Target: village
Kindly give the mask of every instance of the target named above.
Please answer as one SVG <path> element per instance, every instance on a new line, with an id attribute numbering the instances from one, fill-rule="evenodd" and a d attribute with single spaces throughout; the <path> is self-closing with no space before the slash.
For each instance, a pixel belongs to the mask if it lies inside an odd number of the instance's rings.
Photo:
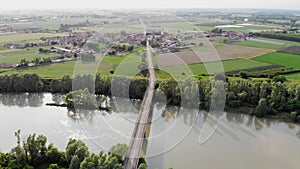
<path id="1" fill-rule="evenodd" d="M 149 30 L 146 34 L 140 33 L 129 33 L 122 31 L 118 34 L 109 33 L 102 35 L 92 31 L 90 32 L 83 32 L 71 33 L 67 36 L 55 37 L 41 37 L 39 42 L 33 43 L 28 43 L 20 44 L 12 42 L 4 44 L 3 47 L 10 49 L 18 49 L 39 48 L 39 54 L 53 54 L 46 59 L 42 59 L 37 55 L 33 61 L 21 60 L 19 64 L 5 63 L 0 64 L 0 68 L 25 68 L 35 66 L 39 66 L 47 64 L 63 62 L 81 59 L 86 60 L 84 57 L 86 53 L 99 54 L 103 56 L 108 56 L 123 57 L 125 52 L 131 52 L 135 49 L 146 45 L 146 40 L 150 38 L 150 46 L 156 49 L 157 53 L 168 53 L 179 52 L 182 50 L 189 49 L 202 44 L 198 44 L 187 41 L 192 38 L 208 38 L 212 39 L 218 37 L 222 37 L 226 38 L 225 43 L 230 43 L 242 41 L 249 39 L 249 35 L 243 32 L 228 31 L 224 31 L 221 29 L 214 29 L 209 32 L 192 32 L 178 33 L 176 36 L 163 31 L 164 30 Z M 93 59 L 86 59 L 90 61 L 93 61 L 95 57 L 90 57 Z"/>

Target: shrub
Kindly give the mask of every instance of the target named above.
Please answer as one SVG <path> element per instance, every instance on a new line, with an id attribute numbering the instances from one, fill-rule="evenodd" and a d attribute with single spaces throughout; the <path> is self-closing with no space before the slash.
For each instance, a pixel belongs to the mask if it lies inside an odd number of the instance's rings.
<path id="1" fill-rule="evenodd" d="M 272 79 L 272 81 L 276 82 L 280 82 L 283 83 L 287 81 L 287 80 L 284 76 L 280 75 L 278 76 L 274 76 Z"/>
<path id="2" fill-rule="evenodd" d="M 248 73 L 243 71 L 239 73 L 239 77 L 243 78 L 244 79 L 248 79 Z"/>

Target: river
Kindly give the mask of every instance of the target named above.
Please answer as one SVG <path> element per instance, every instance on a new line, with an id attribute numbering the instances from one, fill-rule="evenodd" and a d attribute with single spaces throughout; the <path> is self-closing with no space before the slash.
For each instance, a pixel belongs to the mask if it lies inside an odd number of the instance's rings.
<path id="1" fill-rule="evenodd" d="M 167 169 L 171 167 L 174 169 L 197 169 L 201 168 L 210 169 L 254 169 L 298 169 L 300 166 L 300 127 L 296 124 L 287 123 L 275 120 L 259 119 L 246 115 L 229 113 L 225 113 L 218 124 L 218 128 L 213 133 L 205 143 L 200 144 L 199 140 L 199 136 L 205 122 L 207 122 L 209 127 L 213 127 L 214 121 L 204 114 L 195 110 L 181 109 L 174 107 L 170 107 L 166 108 L 162 105 L 155 105 L 154 109 L 150 135 L 148 140 L 147 153 L 147 161 L 150 169 Z M 102 111 L 83 112 L 77 113 L 69 112 L 66 108 L 45 106 L 45 104 L 54 102 L 59 103 L 63 101 L 64 95 L 53 95 L 48 93 L 30 94 L 26 93 L 24 94 L 0 94 L 0 112 L 1 116 L 0 121 L 1 128 L 0 129 L 1 136 L 0 147 L 1 152 L 9 152 L 16 144 L 16 139 L 13 133 L 21 128 L 21 138 L 25 138 L 30 134 L 34 133 L 46 135 L 48 139 L 48 143 L 52 143 L 61 150 L 65 149 L 67 142 L 70 138 L 75 138 L 84 141 L 92 152 L 106 151 L 112 146 L 118 143 L 124 143 L 128 144 L 134 125 L 133 120 L 137 118 L 137 112 L 130 109 L 138 107 L 138 103 L 132 107 L 124 105 L 122 111 L 115 113 L 109 113 Z"/>

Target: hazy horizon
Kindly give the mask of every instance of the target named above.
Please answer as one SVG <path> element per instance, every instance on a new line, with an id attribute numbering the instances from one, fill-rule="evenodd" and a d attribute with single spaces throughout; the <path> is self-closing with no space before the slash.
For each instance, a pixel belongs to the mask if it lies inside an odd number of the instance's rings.
<path id="1" fill-rule="evenodd" d="M 52 0 L 47 2 L 38 0 L 28 0 L 26 1 L 17 0 L 13 1 L 8 1 L 4 4 L 0 6 L 0 10 L 24 10 L 47 9 L 51 10 L 56 9 L 143 9 L 166 8 L 207 8 L 238 9 L 236 8 L 245 9 L 275 9 L 300 10 L 300 4 L 299 0 L 291 0 L 279 1 L 267 0 L 263 1 L 259 0 L 238 0 L 240 1 L 232 0 L 226 0 L 224 3 L 224 0 L 210 0 L 212 1 L 204 0 L 175 0 L 177 1 L 167 0 L 162 1 L 160 0 L 152 0 L 147 3 L 136 0 L 129 0 L 125 1 L 117 0 L 110 0 L 105 2 L 97 0 L 86 0 L 82 1 L 66 0 L 63 1 L 59 0 Z"/>

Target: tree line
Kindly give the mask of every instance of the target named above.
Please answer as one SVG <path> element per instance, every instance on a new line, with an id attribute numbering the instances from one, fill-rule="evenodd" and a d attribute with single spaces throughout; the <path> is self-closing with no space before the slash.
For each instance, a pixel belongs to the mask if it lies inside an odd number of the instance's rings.
<path id="1" fill-rule="evenodd" d="M 289 83 L 279 78 L 275 78 L 267 80 L 240 79 L 233 79 L 225 81 L 225 77 L 217 74 L 211 81 L 207 80 L 189 80 L 176 81 L 173 79 L 169 79 L 158 81 L 156 85 L 156 93 L 155 98 L 159 101 L 166 99 L 167 103 L 171 105 L 203 109 L 207 110 L 212 107 L 221 107 L 225 104 L 226 109 L 246 107 L 249 108 L 249 113 L 259 117 L 270 116 L 282 116 L 282 118 L 291 119 L 300 122 L 300 83 L 296 82 Z M 13 74 L 11 75 L 0 76 L 0 92 L 41 92 L 66 93 L 86 88 L 91 93 L 102 95 L 111 96 L 112 90 L 111 84 L 118 87 L 113 88 L 114 92 L 114 97 L 130 97 L 130 99 L 142 99 L 148 86 L 147 78 L 135 79 L 124 77 L 116 77 L 112 78 L 107 76 L 100 76 L 84 75 L 71 78 L 68 74 L 59 79 L 41 79 L 37 74 L 29 74 L 21 75 Z M 285 112 L 287 114 L 281 114 Z"/>
<path id="2" fill-rule="evenodd" d="M 291 41 L 300 42 L 300 39 L 299 34 L 289 34 L 281 33 L 265 32 L 258 32 L 253 34 L 256 36 L 268 38 L 278 39 L 282 40 L 286 40 Z"/>
<path id="3" fill-rule="evenodd" d="M 93 153 L 89 152 L 88 148 L 85 143 L 79 140 L 71 139 L 68 142 L 65 151 L 61 151 L 52 144 L 47 145 L 47 138 L 42 135 L 31 134 L 25 140 L 21 140 L 20 133 L 19 129 L 15 134 L 17 141 L 17 145 L 8 153 L 0 153 L 0 168 L 7 169 L 21 169 L 19 168 L 28 169 L 40 168 L 55 169 L 63 169 L 67 168 L 72 169 L 123 169 L 123 164 L 124 160 L 128 147 L 126 144 L 118 144 L 114 146 L 110 149 L 108 153 L 102 151 L 98 154 Z M 139 169 L 146 169 L 147 167 L 144 159 L 140 159 Z"/>

